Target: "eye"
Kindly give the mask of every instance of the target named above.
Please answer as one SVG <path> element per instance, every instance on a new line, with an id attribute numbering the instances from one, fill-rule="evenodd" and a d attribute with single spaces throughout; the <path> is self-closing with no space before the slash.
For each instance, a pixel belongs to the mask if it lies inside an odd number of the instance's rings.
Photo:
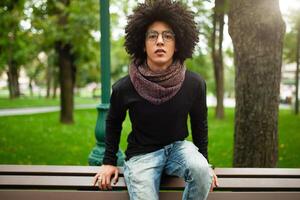
<path id="1" fill-rule="evenodd" d="M 164 32 L 163 35 L 164 33 L 164 38 L 167 40 L 173 40 L 174 38 L 174 34 L 170 32 Z"/>
<path id="2" fill-rule="evenodd" d="M 173 35 L 169 33 L 167 33 L 166 35 L 165 33 L 165 38 L 168 39 L 173 39 Z"/>
<path id="3" fill-rule="evenodd" d="M 155 39 L 157 36 L 158 35 L 154 33 L 150 33 L 148 36 L 149 39 Z"/>
<path id="4" fill-rule="evenodd" d="M 149 32 L 148 34 L 147 32 L 146 38 L 150 40 L 156 40 L 158 36 L 158 33 L 154 32 Z"/>

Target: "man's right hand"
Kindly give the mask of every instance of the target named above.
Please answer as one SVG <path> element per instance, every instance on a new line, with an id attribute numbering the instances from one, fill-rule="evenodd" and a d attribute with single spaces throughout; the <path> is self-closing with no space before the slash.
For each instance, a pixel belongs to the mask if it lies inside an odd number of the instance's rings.
<path id="1" fill-rule="evenodd" d="M 115 184 L 118 182 L 118 174 L 119 172 L 117 167 L 112 165 L 102 165 L 99 170 L 99 171 L 94 177 L 93 185 L 95 186 L 98 182 L 98 187 L 102 190 L 112 189 L 111 184 L 111 179 L 114 185 Z M 112 177 L 113 175 L 113 179 Z"/>

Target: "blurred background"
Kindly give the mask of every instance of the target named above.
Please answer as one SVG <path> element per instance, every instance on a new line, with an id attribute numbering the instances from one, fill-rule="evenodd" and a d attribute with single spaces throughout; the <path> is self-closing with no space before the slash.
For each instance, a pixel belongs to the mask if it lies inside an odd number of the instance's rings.
<path id="1" fill-rule="evenodd" d="M 94 0 L 1 0 L 0 5 L 0 163 L 21 164 L 44 164 L 87 165 L 87 157 L 95 143 L 94 132 L 97 116 L 96 106 L 100 103 L 101 92 L 100 47 L 100 1 Z M 216 166 L 232 167 L 235 96 L 235 76 L 234 55 L 232 42 L 228 32 L 228 17 L 224 7 L 222 32 L 215 26 L 216 6 L 215 1 L 201 1 L 183 0 L 195 12 L 200 32 L 199 40 L 194 53 L 193 59 L 188 59 L 185 63 L 189 69 L 200 74 L 207 81 L 207 101 L 209 108 L 209 151 L 211 159 Z M 278 167 L 300 167 L 300 158 L 298 154 L 300 147 L 300 120 L 299 115 L 295 114 L 297 84 L 296 80 L 298 37 L 300 30 L 300 0 L 279 0 L 280 10 L 286 26 L 286 30 L 283 50 L 283 60 L 281 69 L 279 125 L 279 150 Z M 111 61 L 110 72 L 112 84 L 117 80 L 128 73 L 128 66 L 130 59 L 124 48 L 124 28 L 127 22 L 125 17 L 131 14 L 134 7 L 141 1 L 127 0 L 110 0 L 110 29 Z M 217 47 L 222 51 L 224 76 L 222 100 L 217 101 L 217 88 L 214 66 L 217 58 L 212 55 L 217 43 L 222 45 Z M 61 94 L 62 88 L 67 87 L 71 82 L 71 90 L 65 90 L 64 95 L 70 95 L 73 102 L 66 102 L 66 107 L 74 103 L 75 109 L 63 109 Z M 127 117 L 123 125 L 124 129 L 122 135 L 121 148 L 126 149 L 126 136 L 130 131 L 130 123 Z M 71 112 L 72 117 L 63 120 L 59 112 Z M 64 70 L 68 70 L 70 75 L 60 77 Z M 223 102 L 223 107 L 218 107 L 217 102 Z M 219 35 L 214 35 L 217 29 Z"/>

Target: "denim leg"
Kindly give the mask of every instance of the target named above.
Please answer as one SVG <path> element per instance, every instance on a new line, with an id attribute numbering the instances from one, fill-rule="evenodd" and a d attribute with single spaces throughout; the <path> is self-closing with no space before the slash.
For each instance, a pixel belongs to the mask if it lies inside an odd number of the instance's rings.
<path id="1" fill-rule="evenodd" d="M 131 200 L 158 200 L 159 196 L 159 189 L 161 176 L 166 159 L 164 149 L 162 149 L 157 151 L 141 155 L 135 156 L 130 159 L 124 163 L 124 175 L 128 190 L 129 194 Z"/>
<path id="2" fill-rule="evenodd" d="M 168 157 L 165 169 L 165 173 L 169 175 L 173 175 L 183 177 L 186 183 L 185 189 L 183 195 L 183 200 L 204 200 L 207 198 L 210 188 L 212 180 L 212 176 L 209 172 L 209 166 L 207 161 L 203 155 L 198 152 L 198 148 L 191 142 L 187 141 L 179 141 L 174 143 L 173 147 L 168 152 Z"/>

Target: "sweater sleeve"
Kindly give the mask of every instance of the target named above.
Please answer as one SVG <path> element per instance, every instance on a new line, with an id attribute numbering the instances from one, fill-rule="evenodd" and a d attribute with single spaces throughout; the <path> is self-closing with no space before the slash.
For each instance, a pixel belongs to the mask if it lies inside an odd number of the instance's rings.
<path id="1" fill-rule="evenodd" d="M 207 149 L 208 143 L 208 135 L 207 114 L 206 93 L 206 84 L 204 80 L 201 80 L 201 81 L 196 92 L 196 97 L 193 102 L 193 104 L 190 111 L 190 116 L 192 135 L 193 141 L 195 145 L 199 148 L 199 151 L 207 160 L 209 163 L 208 157 L 208 153 Z"/>
<path id="2" fill-rule="evenodd" d="M 106 121 L 105 148 L 105 152 L 103 160 L 103 164 L 107 164 L 116 166 L 117 164 L 117 154 L 119 147 L 120 138 L 122 129 L 122 124 L 126 116 L 126 109 L 122 100 L 122 98 L 119 90 L 115 89 L 113 88 L 110 100 L 110 107 L 107 116 Z"/>

